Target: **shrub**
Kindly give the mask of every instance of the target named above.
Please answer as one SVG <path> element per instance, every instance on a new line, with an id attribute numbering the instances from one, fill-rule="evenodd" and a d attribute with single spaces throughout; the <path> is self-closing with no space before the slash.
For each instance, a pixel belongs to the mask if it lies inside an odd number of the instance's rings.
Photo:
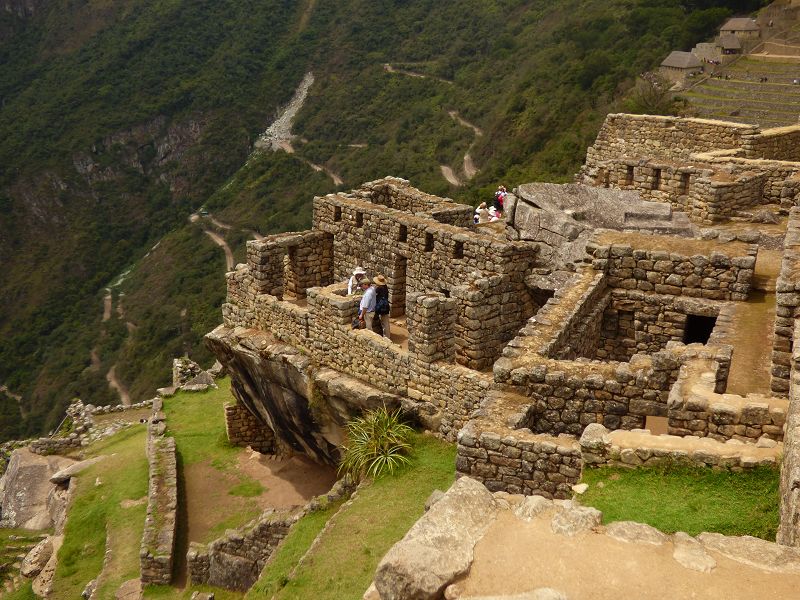
<path id="1" fill-rule="evenodd" d="M 384 406 L 370 411 L 348 423 L 346 430 L 347 440 L 343 448 L 343 459 L 339 468 L 340 473 L 345 473 L 357 480 L 365 476 L 377 478 L 386 473 L 392 474 L 400 467 L 410 462 L 407 456 L 411 449 L 410 439 L 413 429 L 401 421 L 400 410 L 390 411 Z"/>

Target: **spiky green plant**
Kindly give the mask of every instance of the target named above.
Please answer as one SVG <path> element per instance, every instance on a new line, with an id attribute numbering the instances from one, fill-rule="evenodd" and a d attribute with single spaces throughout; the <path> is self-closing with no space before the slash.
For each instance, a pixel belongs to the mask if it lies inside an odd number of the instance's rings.
<path id="1" fill-rule="evenodd" d="M 384 406 L 365 413 L 349 422 L 346 428 L 347 439 L 343 448 L 343 458 L 339 468 L 339 473 L 345 473 L 358 480 L 365 476 L 377 478 L 386 473 L 392 474 L 400 467 L 410 463 L 407 455 L 411 450 L 410 437 L 414 430 L 401 420 L 401 414 L 399 409 L 391 411 Z"/>

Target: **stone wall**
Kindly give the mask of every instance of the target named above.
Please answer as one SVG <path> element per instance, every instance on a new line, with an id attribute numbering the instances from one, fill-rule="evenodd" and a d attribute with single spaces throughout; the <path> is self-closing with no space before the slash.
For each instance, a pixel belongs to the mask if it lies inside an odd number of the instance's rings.
<path id="1" fill-rule="evenodd" d="M 554 342 L 561 334 L 564 323 L 568 323 L 596 282 L 597 273 L 589 269 L 565 285 L 520 332 L 504 351 L 504 356 L 494 364 L 494 382 L 509 391 L 529 398 L 529 428 L 538 433 L 569 433 L 578 436 L 589 423 L 601 422 L 611 429 L 643 427 L 646 415 L 666 416 L 668 390 L 677 377 L 681 363 L 702 352 L 715 357 L 730 349 L 686 346 L 672 342 L 664 349 L 651 355 L 637 354 L 627 363 L 590 361 L 586 359 L 564 360 L 553 359 L 549 349 L 557 346 Z"/>
<path id="2" fill-rule="evenodd" d="M 596 467 L 606 465 L 630 467 L 644 466 L 649 467 L 667 463 L 690 464 L 694 466 L 741 470 L 763 466 L 772 467 L 777 466 L 783 449 L 781 443 L 768 448 L 757 447 L 753 444 L 733 443 L 724 443 L 708 438 L 682 437 L 671 435 L 653 435 L 647 430 L 624 431 L 620 430 L 611 432 L 599 424 L 594 424 L 586 429 L 580 439 L 581 456 L 584 466 Z"/>
<path id="3" fill-rule="evenodd" d="M 535 434 L 528 429 L 508 429 L 504 421 L 509 416 L 525 410 L 529 403 L 527 398 L 510 394 L 494 394 L 482 410 L 482 416 L 472 420 L 458 433 L 456 468 L 458 476 L 468 476 L 482 482 L 490 491 L 504 491 L 515 494 L 540 495 L 550 498 L 570 498 L 572 494 L 571 486 L 579 482 L 582 466 L 580 448 L 575 438 L 570 436 L 555 437 Z"/>
<path id="4" fill-rule="evenodd" d="M 800 316 L 800 249 L 800 208 L 794 208 L 790 212 L 780 273 L 776 285 L 776 312 L 772 354 L 772 367 L 771 390 L 774 394 L 787 395 L 789 390 L 791 355 L 794 339 L 794 320 Z"/>
<path id="5" fill-rule="evenodd" d="M 684 364 L 681 368 L 678 379 L 671 389 L 668 401 L 668 430 L 670 434 L 682 436 L 707 437 L 723 442 L 733 439 L 744 442 L 755 442 L 763 439 L 781 441 L 784 437 L 783 429 L 787 416 L 788 403 L 785 399 L 766 397 L 760 394 L 749 394 L 744 397 L 733 394 L 722 394 L 714 392 L 719 380 L 716 370 L 718 366 L 715 362 L 702 359 L 695 359 Z"/>
<path id="6" fill-rule="evenodd" d="M 227 533 L 207 546 L 192 542 L 187 557 L 189 577 L 193 585 L 209 585 L 231 590 L 246 591 L 257 581 L 266 562 L 297 520 L 305 514 L 304 508 L 292 511 L 268 511 L 244 528 Z"/>
<path id="7" fill-rule="evenodd" d="M 236 530 L 229 530 L 221 537 L 207 545 L 191 542 L 187 557 L 188 574 L 192 585 L 209 585 L 230 590 L 247 591 L 258 579 L 263 569 L 276 549 L 288 534 L 292 526 L 304 516 L 329 504 L 350 495 L 354 489 L 352 483 L 343 479 L 337 482 L 328 494 L 313 499 L 304 506 L 290 510 L 277 510 L 269 509 L 248 524 Z"/>
<path id="8" fill-rule="evenodd" d="M 133 411 L 152 406 L 153 399 L 126 406 L 119 405 L 105 406 L 84 405 L 81 400 L 75 399 L 66 410 L 68 428 L 63 432 L 56 432 L 50 437 L 42 437 L 30 442 L 30 449 L 33 453 L 45 456 L 55 454 L 59 455 L 68 454 L 85 446 L 91 442 L 116 433 L 120 429 L 132 423 L 119 423 L 103 428 L 97 428 L 92 417 L 96 415 L 115 413 L 123 413 Z"/>
<path id="9" fill-rule="evenodd" d="M 654 353 L 665 348 L 671 342 L 682 342 L 686 331 L 687 316 L 692 315 L 711 317 L 717 317 L 728 304 L 716 301 L 696 298 L 647 293 L 636 290 L 613 289 L 609 295 L 610 299 L 602 316 L 600 340 L 595 353 L 584 356 L 605 360 L 628 361 L 635 353 Z"/>
<path id="10" fill-rule="evenodd" d="M 695 222 L 712 224 L 738 214 L 740 210 L 767 203 L 771 200 L 771 194 L 763 194 L 767 183 L 774 183 L 767 173 L 740 171 L 734 175 L 729 172 L 717 172 L 709 165 L 700 163 L 689 165 L 649 159 L 620 159 L 606 160 L 587 171 L 584 182 L 626 190 L 634 190 L 646 199 L 670 203 L 674 209 L 684 212 Z"/>
<path id="11" fill-rule="evenodd" d="M 266 426 L 243 405 L 237 402 L 224 405 L 227 439 L 233 446 L 248 446 L 261 453 L 275 454 L 275 436 L 271 429 Z"/>
<path id="12" fill-rule="evenodd" d="M 587 253 L 591 256 L 594 269 L 607 273 L 609 287 L 679 296 L 698 297 L 716 300 L 745 300 L 749 291 L 755 265 L 757 247 L 737 242 L 722 244 L 707 240 L 677 240 L 668 237 L 631 233 L 620 234 L 610 232 L 597 235 L 587 247 Z"/>
<path id="13" fill-rule="evenodd" d="M 177 466 L 175 440 L 164 435 L 166 426 L 163 420 L 162 403 L 158 398 L 153 404 L 153 411 L 148 428 L 147 451 L 149 466 L 148 502 L 144 529 L 140 549 L 140 562 L 141 580 L 143 584 L 165 585 L 171 583 L 177 519 Z"/>
<path id="14" fill-rule="evenodd" d="M 783 459 L 781 471 L 780 490 L 780 523 L 777 535 L 777 543 L 791 546 L 800 546 L 800 343 L 795 342 L 793 348 L 789 405 L 785 433 Z M 795 340 L 800 339 L 800 319 L 795 321 Z"/>
<path id="15" fill-rule="evenodd" d="M 590 165 L 598 161 L 623 157 L 634 158 L 644 157 L 659 158 L 667 160 L 688 160 L 693 153 L 725 149 L 741 149 L 749 146 L 751 141 L 760 131 L 757 126 L 727 122 L 688 118 L 646 115 L 609 114 L 606 119 L 594 143 L 587 151 L 586 165 Z"/>
<path id="16" fill-rule="evenodd" d="M 800 161 L 800 125 L 791 126 L 768 129 L 753 137 L 746 149 L 748 157 L 785 161 Z"/>

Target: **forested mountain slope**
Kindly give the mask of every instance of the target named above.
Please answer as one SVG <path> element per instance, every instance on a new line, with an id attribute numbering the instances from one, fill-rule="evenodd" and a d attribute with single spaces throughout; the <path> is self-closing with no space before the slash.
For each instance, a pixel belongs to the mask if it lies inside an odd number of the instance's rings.
<path id="1" fill-rule="evenodd" d="M 757 0 L 585 0 L 302 0 L 4 0 L 0 5 L 0 290 L 0 384 L 23 397 L 20 402 L 0 391 L 0 437 L 23 436 L 52 426 L 71 396 L 102 404 L 119 400 L 106 381 L 110 367 L 136 400 L 168 381 L 169 359 L 184 352 L 204 360 L 201 336 L 219 321 L 219 306 L 224 296 L 224 255 L 204 229 L 214 229 L 242 260 L 244 241 L 254 235 L 307 226 L 311 197 L 338 189 L 331 174 L 340 176 L 345 189 L 387 174 L 405 177 L 424 190 L 469 202 L 488 195 L 498 181 L 565 180 L 571 177 L 606 113 L 616 107 L 637 74 L 656 65 L 670 49 L 687 48 L 709 35 L 725 16 L 757 9 Z M 251 156 L 252 146 L 309 71 L 316 79 L 293 125 L 295 153 L 264 151 Z M 216 219 L 187 220 L 203 204 Z M 106 288 L 111 287 L 112 313 L 103 315 Z M 454 187 L 443 175 L 443 166 L 464 183 Z"/>

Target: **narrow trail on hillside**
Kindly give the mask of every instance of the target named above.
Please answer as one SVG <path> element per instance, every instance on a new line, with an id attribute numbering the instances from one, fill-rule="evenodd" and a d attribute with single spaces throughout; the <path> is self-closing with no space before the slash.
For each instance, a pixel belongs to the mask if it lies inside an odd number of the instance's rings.
<path id="1" fill-rule="evenodd" d="M 22 396 L 14 393 L 5 385 L 0 385 L 0 393 L 2 393 L 10 397 L 18 402 L 22 401 Z"/>
<path id="2" fill-rule="evenodd" d="M 106 322 L 111 318 L 112 310 L 112 293 L 110 288 L 106 288 L 106 294 L 103 300 L 103 309 L 102 322 Z"/>
<path id="3" fill-rule="evenodd" d="M 461 186 L 462 184 L 461 180 L 457 177 L 452 168 L 446 165 L 440 165 L 440 167 L 442 174 L 448 182 L 455 186 Z"/>
<path id="4" fill-rule="evenodd" d="M 459 177 L 451 167 L 447 165 L 440 165 L 440 169 L 443 176 L 451 185 L 460 186 L 475 177 L 479 171 L 471 155 L 471 153 L 478 139 L 484 135 L 483 129 L 469 122 L 462 117 L 458 111 L 454 110 L 448 110 L 447 113 L 455 122 L 464 127 L 471 129 L 474 134 L 474 138 L 463 158 L 462 164 L 463 178 Z M 431 76 L 418 72 L 393 67 L 390 63 L 383 64 L 384 72 L 403 75 L 411 77 L 431 80 L 452 85 L 453 81 Z"/>
<path id="5" fill-rule="evenodd" d="M 299 22 L 298 27 L 298 32 L 303 32 L 306 28 L 316 6 L 316 0 L 307 0 L 307 3 Z"/>
<path id="6" fill-rule="evenodd" d="M 471 129 L 475 135 L 472 143 L 469 147 L 463 158 L 463 170 L 466 181 L 472 179 L 479 171 L 472 158 L 471 153 L 478 139 L 484 135 L 483 130 L 477 126 L 463 119 L 458 112 L 454 110 L 449 110 L 448 115 L 459 124 L 464 127 Z"/>
<path id="7" fill-rule="evenodd" d="M 218 234 L 207 229 L 204 229 L 204 233 L 210 237 L 214 243 L 221 247 L 225 254 L 227 270 L 230 271 L 234 269 L 235 265 L 233 254 L 226 241 Z"/>
<path id="8" fill-rule="evenodd" d="M 123 406 L 130 406 L 131 402 L 130 395 L 127 389 L 117 377 L 116 374 L 116 364 L 109 369 L 106 378 L 110 387 L 116 390 L 120 397 L 121 402 Z"/>
<path id="9" fill-rule="evenodd" d="M 417 78 L 428 79 L 451 85 L 453 85 L 454 81 L 414 71 L 396 68 L 388 63 L 383 64 L 384 71 L 388 73 L 398 74 Z"/>

